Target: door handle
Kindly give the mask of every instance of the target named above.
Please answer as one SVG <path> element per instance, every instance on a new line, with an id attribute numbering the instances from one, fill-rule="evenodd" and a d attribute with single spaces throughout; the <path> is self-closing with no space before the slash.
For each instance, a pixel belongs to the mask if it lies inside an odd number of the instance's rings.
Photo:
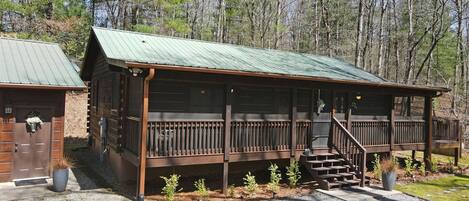
<path id="1" fill-rule="evenodd" d="M 15 143 L 15 152 L 18 152 L 18 144 Z"/>

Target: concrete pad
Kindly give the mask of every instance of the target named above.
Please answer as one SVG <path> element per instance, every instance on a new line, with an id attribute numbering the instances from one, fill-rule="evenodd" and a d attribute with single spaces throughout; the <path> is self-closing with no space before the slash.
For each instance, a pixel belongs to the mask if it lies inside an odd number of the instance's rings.
<path id="1" fill-rule="evenodd" d="M 360 187 L 354 186 L 352 187 L 331 190 L 329 191 L 318 189 L 319 192 L 338 198 L 343 200 L 352 201 L 356 201 L 387 200 L 411 201 L 418 201 L 422 199 L 420 199 L 403 193 L 399 191 L 394 190 L 392 191 L 388 191 L 376 186 L 366 187 Z"/>
<path id="2" fill-rule="evenodd" d="M 74 169 L 69 171 L 69 179 L 66 190 L 65 192 L 53 192 L 52 187 L 53 183 L 51 178 L 46 179 L 47 184 L 44 184 L 16 187 L 14 182 L 8 182 L 0 183 L 0 200 L 128 200 L 128 199 L 115 193 L 108 189 L 96 188 L 96 186 L 92 180 L 82 175 L 78 169 Z M 79 180 L 74 174 L 80 175 Z"/>

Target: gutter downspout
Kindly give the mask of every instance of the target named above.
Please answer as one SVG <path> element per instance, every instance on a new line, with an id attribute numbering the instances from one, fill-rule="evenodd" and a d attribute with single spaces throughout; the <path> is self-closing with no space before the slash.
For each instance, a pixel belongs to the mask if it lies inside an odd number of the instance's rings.
<path id="1" fill-rule="evenodd" d="M 149 69 L 148 75 L 144 78 L 143 89 L 143 96 L 141 112 L 140 133 L 141 133 L 139 145 L 140 149 L 139 156 L 138 155 L 139 162 L 138 171 L 137 196 L 137 200 L 142 201 L 144 200 L 145 184 L 146 157 L 147 150 L 146 148 L 147 136 L 148 114 L 148 104 L 149 86 L 150 80 L 154 79 L 155 73 L 155 69 Z"/>

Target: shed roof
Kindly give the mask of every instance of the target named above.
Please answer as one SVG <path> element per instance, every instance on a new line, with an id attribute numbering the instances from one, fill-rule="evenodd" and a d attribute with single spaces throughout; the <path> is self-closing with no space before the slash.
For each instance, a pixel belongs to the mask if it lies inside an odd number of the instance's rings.
<path id="1" fill-rule="evenodd" d="M 227 72 L 251 73 L 275 75 L 290 77 L 320 78 L 335 81 L 349 81 L 361 83 L 366 83 L 374 85 L 392 85 L 398 88 L 399 86 L 373 74 L 367 72 L 353 65 L 338 59 L 324 56 L 268 49 L 255 48 L 236 45 L 219 43 L 149 34 L 111 29 L 93 27 L 92 32 L 109 63 L 123 67 L 138 64 L 154 64 L 159 65 L 171 70 L 192 69 L 208 71 Z M 426 90 L 446 91 L 446 89 L 440 88 L 431 88 L 425 87 Z"/>
<path id="2" fill-rule="evenodd" d="M 85 87 L 76 70 L 73 63 L 69 61 L 67 57 L 61 49 L 58 44 L 37 41 L 8 38 L 0 38 L 0 87 L 36 88 L 63 89 L 81 89 Z"/>

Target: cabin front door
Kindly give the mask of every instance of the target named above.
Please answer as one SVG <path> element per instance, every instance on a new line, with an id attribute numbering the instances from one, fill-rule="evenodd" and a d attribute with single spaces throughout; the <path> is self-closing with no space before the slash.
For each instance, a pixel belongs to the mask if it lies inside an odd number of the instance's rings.
<path id="1" fill-rule="evenodd" d="M 50 155 L 50 146 L 52 126 L 52 120 L 53 110 L 49 108 L 40 108 L 27 106 L 25 107 L 16 107 L 14 110 L 16 121 L 14 129 L 15 145 L 13 155 L 13 179 L 20 179 L 40 177 L 45 177 L 49 175 Z M 42 121 L 42 125 L 36 125 L 33 129 L 30 124 L 28 125 L 26 119 L 35 116 L 37 116 Z"/>

